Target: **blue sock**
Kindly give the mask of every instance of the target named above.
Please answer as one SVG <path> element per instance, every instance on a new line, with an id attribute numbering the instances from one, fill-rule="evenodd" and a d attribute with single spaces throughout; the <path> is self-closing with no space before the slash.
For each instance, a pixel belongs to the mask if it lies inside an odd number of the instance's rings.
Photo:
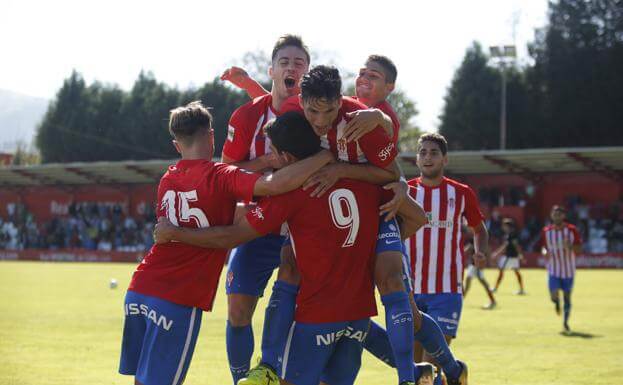
<path id="1" fill-rule="evenodd" d="M 385 308 L 386 316 L 387 333 L 394 355 L 396 367 L 398 372 L 399 382 L 409 381 L 414 382 L 413 347 L 413 317 L 408 295 L 405 291 L 399 291 L 380 297 Z"/>
<path id="2" fill-rule="evenodd" d="M 435 360 L 441 367 L 447 376 L 451 379 L 456 379 L 460 374 L 462 369 L 455 359 L 445 339 L 442 331 L 435 321 L 430 316 L 425 313 L 422 313 L 422 321 L 420 330 L 415 335 L 415 340 L 421 343 L 424 348 Z"/>
<path id="3" fill-rule="evenodd" d="M 380 325 L 373 321 L 371 321 L 370 328 L 366 337 L 363 343 L 363 347 L 374 356 L 384 362 L 391 367 L 395 368 L 396 367 L 394 355 L 392 349 L 387 332 Z M 419 379 L 421 375 L 421 370 L 413 362 L 415 380 Z"/>
<path id="4" fill-rule="evenodd" d="M 564 323 L 567 324 L 569 318 L 571 306 L 571 301 L 566 299 L 568 298 L 564 298 L 563 307 L 563 309 Z"/>
<path id="5" fill-rule="evenodd" d="M 281 361 L 284 351 L 288 333 L 294 318 L 296 298 L 298 291 L 298 286 L 289 284 L 282 281 L 275 281 L 272 293 L 265 314 L 262 342 L 262 363 L 271 367 L 278 373 L 280 373 Z"/>
<path id="6" fill-rule="evenodd" d="M 229 321 L 227 321 L 226 334 L 226 340 L 227 354 L 234 385 L 242 378 L 246 375 L 250 368 L 250 363 L 254 347 L 253 331 L 251 325 L 239 327 L 233 327 Z"/>

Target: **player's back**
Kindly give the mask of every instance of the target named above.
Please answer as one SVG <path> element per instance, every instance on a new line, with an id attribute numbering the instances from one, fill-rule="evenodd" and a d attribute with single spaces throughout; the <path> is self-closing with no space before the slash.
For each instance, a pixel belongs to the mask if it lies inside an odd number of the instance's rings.
<path id="1" fill-rule="evenodd" d="M 378 228 L 378 209 L 381 197 L 381 189 L 377 186 L 353 180 L 342 180 L 320 198 L 309 197 L 309 192 L 301 189 L 271 199 L 274 205 L 288 205 L 291 213 L 288 217 L 287 222 L 296 256 L 297 265 L 301 274 L 301 284 L 297 301 L 296 320 L 300 322 L 332 322 L 362 319 L 376 314 L 374 295 L 373 276 L 374 253 Z"/>
<path id="2" fill-rule="evenodd" d="M 181 160 L 175 166 L 171 166 L 161 180 L 158 189 L 158 199 L 157 216 L 168 218 L 174 225 L 193 228 L 224 225 L 230 225 L 233 221 L 236 199 L 251 199 L 252 191 L 252 183 L 257 177 L 233 166 L 204 160 Z M 168 243 L 154 245 L 134 273 L 129 289 L 143 294 L 155 296 L 183 305 L 199 307 L 210 311 L 227 251 L 223 249 L 207 249 L 176 242 Z"/>

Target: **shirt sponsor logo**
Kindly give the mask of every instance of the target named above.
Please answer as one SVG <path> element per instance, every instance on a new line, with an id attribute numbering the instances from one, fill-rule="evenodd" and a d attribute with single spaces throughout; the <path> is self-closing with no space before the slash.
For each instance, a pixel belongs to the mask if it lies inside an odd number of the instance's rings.
<path id="1" fill-rule="evenodd" d="M 382 161 L 384 161 L 390 157 L 393 149 L 394 149 L 395 146 L 393 142 L 390 143 L 390 144 L 381 150 L 378 154 L 379 159 Z"/>
<path id="2" fill-rule="evenodd" d="M 429 228 L 433 227 L 446 228 L 453 228 L 454 224 L 452 220 L 432 220 L 433 216 L 432 212 L 426 212 L 427 222 L 428 223 L 424 226 Z"/>
<path id="3" fill-rule="evenodd" d="M 158 315 L 155 310 L 151 309 L 145 304 L 129 303 L 125 305 L 125 316 L 142 315 L 153 322 L 159 327 L 162 327 L 164 330 L 169 331 L 173 324 L 173 320 L 169 320 L 162 314 Z"/>
<path id="4" fill-rule="evenodd" d="M 264 220 L 264 215 L 262 209 L 259 207 L 255 207 L 251 212 L 253 216 L 260 220 Z"/>
<path id="5" fill-rule="evenodd" d="M 337 342 L 343 337 L 358 340 L 361 344 L 367 335 L 367 332 L 359 330 L 355 330 L 350 326 L 345 329 L 335 332 L 323 334 L 316 335 L 316 340 L 317 346 L 327 346 Z"/>

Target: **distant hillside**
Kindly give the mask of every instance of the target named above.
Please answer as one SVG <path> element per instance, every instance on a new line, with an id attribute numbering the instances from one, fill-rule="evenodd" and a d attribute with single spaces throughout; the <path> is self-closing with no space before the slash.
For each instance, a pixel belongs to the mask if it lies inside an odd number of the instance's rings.
<path id="1" fill-rule="evenodd" d="M 41 120 L 46 111 L 49 102 L 47 99 L 29 96 L 6 90 L 0 89 L 0 151 L 10 151 L 15 149 L 17 142 L 21 141 L 29 145 L 33 140 L 35 135 L 37 125 Z"/>

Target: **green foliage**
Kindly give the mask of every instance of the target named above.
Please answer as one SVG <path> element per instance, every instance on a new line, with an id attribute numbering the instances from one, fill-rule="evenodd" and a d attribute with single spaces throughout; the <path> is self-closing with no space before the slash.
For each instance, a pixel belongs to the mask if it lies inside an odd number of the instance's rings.
<path id="1" fill-rule="evenodd" d="M 106 85 L 96 82 L 87 86 L 79 73 L 74 70 L 56 95 L 38 129 L 36 141 L 43 163 L 56 162 L 173 158 L 177 156 L 167 129 L 168 116 L 171 109 L 194 100 L 202 100 L 206 105 L 215 107 L 212 111 L 215 119 L 216 155 L 220 155 L 226 134 L 227 121 L 233 110 L 247 101 L 243 94 L 225 87 L 216 79 L 197 90 L 180 91 L 157 81 L 151 73 L 141 72 L 130 91 L 126 92 L 115 86 Z"/>
<path id="2" fill-rule="evenodd" d="M 623 1 L 589 0 L 560 0 L 549 4 L 549 25 L 545 29 L 537 31 L 535 41 L 528 47 L 535 64 L 524 68 L 507 68 L 507 148 L 595 146 L 623 145 L 623 34 Z M 450 148 L 470 150 L 499 148 L 500 93 L 500 72 L 488 65 L 489 58 L 475 42 L 467 51 L 460 67 L 457 71 L 445 98 L 445 105 L 441 118 L 440 132 L 448 137 Z"/>

